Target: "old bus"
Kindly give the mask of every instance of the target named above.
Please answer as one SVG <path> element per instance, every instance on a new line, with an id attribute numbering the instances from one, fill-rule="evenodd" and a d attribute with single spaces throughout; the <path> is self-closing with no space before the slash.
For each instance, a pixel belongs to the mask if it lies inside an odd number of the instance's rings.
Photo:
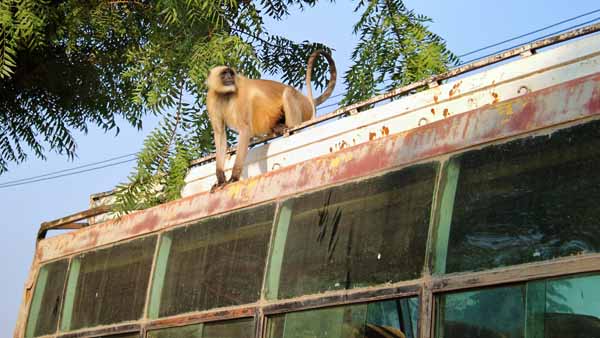
<path id="1" fill-rule="evenodd" d="M 115 219 L 105 213 L 110 196 L 95 195 L 90 210 L 42 224 L 14 335 L 15 338 L 51 337 L 236 338 L 358 337 L 447 338 L 545 338 L 600 337 L 600 41 L 597 24 L 532 43 L 460 67 L 444 74 L 336 111 L 300 127 L 291 134 L 254 147 L 248 157 L 244 180 L 212 194 L 207 191 L 214 181 L 214 163 L 202 158 L 190 168 L 182 199 Z M 81 228 L 47 238 L 45 232 L 59 228 Z M 86 227 L 78 225 L 81 219 L 89 219 Z"/>

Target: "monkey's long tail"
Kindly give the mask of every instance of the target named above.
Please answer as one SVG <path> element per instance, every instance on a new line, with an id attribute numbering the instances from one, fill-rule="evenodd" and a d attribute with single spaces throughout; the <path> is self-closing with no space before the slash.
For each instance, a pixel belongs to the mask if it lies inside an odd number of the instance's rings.
<path id="1" fill-rule="evenodd" d="M 315 50 L 310 56 L 308 60 L 306 78 L 307 93 L 308 98 L 312 101 L 315 107 L 321 104 L 330 97 L 334 89 L 336 82 L 337 76 L 337 72 L 334 60 L 329 53 L 323 50 Z M 322 54 L 327 60 L 329 66 L 330 72 L 330 79 L 324 92 L 320 96 L 315 99 L 313 99 L 312 87 L 311 86 L 312 72 L 315 61 L 319 54 Z"/>

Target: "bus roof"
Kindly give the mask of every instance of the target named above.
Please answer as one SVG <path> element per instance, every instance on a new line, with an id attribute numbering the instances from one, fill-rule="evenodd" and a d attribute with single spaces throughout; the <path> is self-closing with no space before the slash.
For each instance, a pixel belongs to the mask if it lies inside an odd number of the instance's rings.
<path id="1" fill-rule="evenodd" d="M 214 193 L 208 192 L 214 181 L 214 163 L 211 156 L 195 161 L 188 174 L 181 199 L 114 219 L 106 205 L 111 193 L 92 195 L 91 204 L 95 208 L 43 224 L 39 238 L 43 238 L 47 230 L 57 228 L 80 228 L 76 222 L 88 218 L 91 226 L 39 241 L 35 258 L 36 264 L 187 223 L 202 218 L 336 184 L 424 161 L 487 143 L 506 139 L 534 130 L 547 128 L 598 113 L 597 70 L 600 35 L 594 35 L 571 41 L 552 49 L 537 53 L 539 49 L 596 32 L 600 29 L 599 23 L 526 45 L 456 68 L 445 74 L 421 81 L 351 106 L 342 108 L 293 129 L 291 134 L 277 139 L 263 140 L 249 152 L 243 180 Z M 457 78 L 459 75 L 519 56 L 517 60 Z M 385 104 L 376 103 L 408 93 L 412 93 Z M 583 111 L 566 108 L 571 106 L 587 107 Z M 227 161 L 227 169 L 234 162 L 232 158 Z M 429 89 L 414 92 L 425 86 Z"/>

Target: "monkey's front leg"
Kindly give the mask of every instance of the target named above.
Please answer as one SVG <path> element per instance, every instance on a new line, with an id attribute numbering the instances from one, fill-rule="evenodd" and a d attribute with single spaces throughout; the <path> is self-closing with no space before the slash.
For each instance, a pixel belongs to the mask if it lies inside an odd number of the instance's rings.
<path id="1" fill-rule="evenodd" d="M 213 126 L 215 144 L 216 152 L 216 171 L 217 183 L 211 188 L 211 192 L 213 192 L 219 188 L 226 184 L 226 179 L 224 171 L 225 158 L 227 146 L 225 127 L 222 123 L 218 124 L 214 123 Z"/>
<path id="2" fill-rule="evenodd" d="M 250 137 L 250 132 L 249 127 L 244 127 L 246 128 L 241 129 L 239 133 L 238 139 L 238 143 L 235 162 L 232 170 L 232 174 L 229 182 L 233 182 L 238 181 L 241 175 L 246 156 L 247 156 L 248 149 Z"/>

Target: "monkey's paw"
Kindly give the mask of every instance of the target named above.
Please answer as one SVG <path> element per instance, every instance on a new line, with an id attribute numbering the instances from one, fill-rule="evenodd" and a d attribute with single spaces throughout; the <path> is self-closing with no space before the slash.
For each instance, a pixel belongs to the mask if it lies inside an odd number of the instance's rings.
<path id="1" fill-rule="evenodd" d="M 288 131 L 288 129 L 285 124 L 276 124 L 272 129 L 272 131 L 275 135 L 280 136 L 286 134 Z"/>
<path id="2" fill-rule="evenodd" d="M 228 182 L 224 182 L 220 183 L 216 183 L 211 187 L 210 192 L 211 193 L 213 193 L 219 190 L 220 190 L 228 184 Z"/>

